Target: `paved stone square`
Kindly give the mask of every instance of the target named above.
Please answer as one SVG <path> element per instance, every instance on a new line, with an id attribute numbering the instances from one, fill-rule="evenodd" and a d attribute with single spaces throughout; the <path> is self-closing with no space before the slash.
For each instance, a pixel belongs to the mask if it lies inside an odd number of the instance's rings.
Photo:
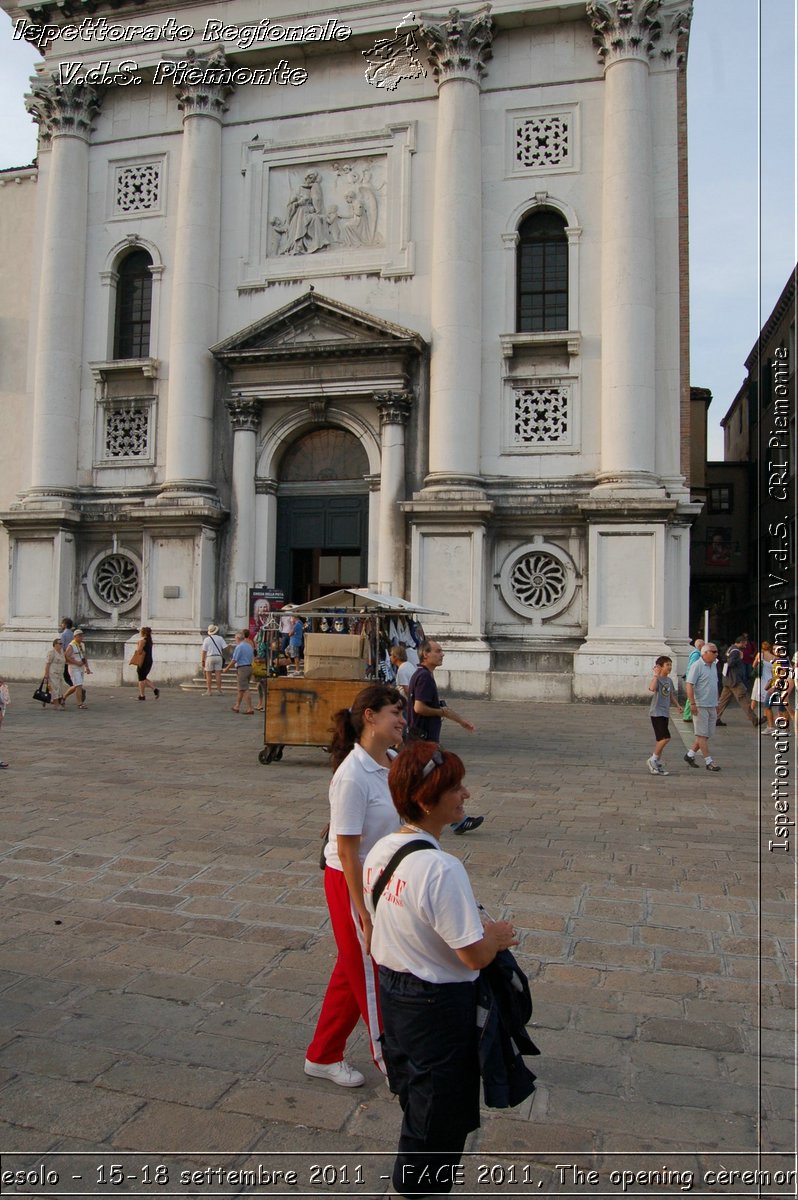
<path id="1" fill-rule="evenodd" d="M 33 685 L 12 684 L 12 702 L 0 737 L 2 828 L 0 960 L 0 1146 L 35 1160 L 44 1151 L 191 1152 L 196 1161 L 251 1163 L 282 1151 L 358 1153 L 394 1150 L 401 1112 L 371 1065 L 362 1032 L 352 1041 L 349 1059 L 368 1075 L 364 1089 L 347 1090 L 304 1077 L 302 1064 L 334 952 L 317 863 L 330 773 L 320 749 L 288 749 L 281 764 L 259 765 L 262 724 L 230 713 L 230 701 L 168 690 L 141 706 L 133 689 L 91 688 L 88 711 L 46 712 L 27 698 Z M 446 743 L 466 759 L 472 811 L 487 816 L 480 831 L 445 843 L 466 861 L 476 894 L 493 915 L 511 915 L 523 935 L 518 957 L 532 979 L 538 1088 L 533 1100 L 515 1111 L 487 1111 L 470 1147 L 484 1163 L 523 1158 L 534 1194 L 571 1194 L 554 1163 L 662 1165 L 677 1151 L 680 1165 L 756 1160 L 756 1151 L 788 1153 L 794 1137 L 792 970 L 794 848 L 771 851 L 773 746 L 732 710 L 713 743 L 721 774 L 691 769 L 681 759 L 690 728 L 677 719 L 666 758 L 669 778 L 651 777 L 645 764 L 653 742 L 645 700 L 639 706 L 497 703 L 462 699 L 457 706 L 479 726 L 475 737 L 454 728 Z M 510 1194 L 495 1182 L 480 1191 Z"/>

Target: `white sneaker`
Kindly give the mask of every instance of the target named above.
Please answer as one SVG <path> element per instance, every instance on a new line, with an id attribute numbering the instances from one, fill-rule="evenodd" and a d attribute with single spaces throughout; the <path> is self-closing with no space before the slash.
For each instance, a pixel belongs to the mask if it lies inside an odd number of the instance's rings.
<path id="1" fill-rule="evenodd" d="M 304 1068 L 305 1075 L 313 1077 L 326 1079 L 340 1086 L 352 1088 L 362 1086 L 365 1082 L 365 1077 L 358 1071 L 352 1067 L 344 1060 L 330 1064 L 324 1064 L 314 1063 L 306 1058 Z"/>
<path id="2" fill-rule="evenodd" d="M 652 775 L 657 775 L 661 773 L 661 772 L 652 755 L 647 761 L 647 764 L 649 771 Z"/>

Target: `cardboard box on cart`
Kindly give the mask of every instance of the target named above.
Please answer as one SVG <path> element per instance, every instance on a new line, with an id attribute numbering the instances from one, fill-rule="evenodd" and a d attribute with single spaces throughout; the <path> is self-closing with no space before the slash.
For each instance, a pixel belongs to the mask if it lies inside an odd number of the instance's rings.
<path id="1" fill-rule="evenodd" d="M 304 674 L 305 678 L 348 679 L 359 679 L 364 677 L 365 671 L 364 655 L 365 639 L 361 634 L 312 633 L 305 636 L 304 657 Z"/>

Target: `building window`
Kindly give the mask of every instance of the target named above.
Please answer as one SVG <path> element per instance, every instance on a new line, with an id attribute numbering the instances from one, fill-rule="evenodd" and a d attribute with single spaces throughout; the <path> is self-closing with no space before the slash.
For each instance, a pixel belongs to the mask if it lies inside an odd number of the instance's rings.
<path id="1" fill-rule="evenodd" d="M 333 427 L 325 427 L 311 432 L 299 438 L 289 447 L 283 457 L 280 468 L 280 478 L 282 482 L 300 482 L 363 479 L 369 472 L 368 457 L 362 445 L 354 435 L 346 430 Z"/>
<path id="2" fill-rule="evenodd" d="M 114 349 L 113 359 L 128 359 L 145 358 L 149 355 L 152 300 L 152 259 L 146 251 L 138 249 L 125 256 L 118 268 Z"/>
<path id="3" fill-rule="evenodd" d="M 733 490 L 731 485 L 718 485 L 709 489 L 708 506 L 708 512 L 712 514 L 729 513 L 732 511 L 733 496 Z"/>
<path id="4" fill-rule="evenodd" d="M 517 331 L 522 332 L 541 332 L 568 329 L 568 245 L 565 219 L 558 213 L 547 209 L 533 212 L 521 224 L 518 231 L 517 266 Z"/>

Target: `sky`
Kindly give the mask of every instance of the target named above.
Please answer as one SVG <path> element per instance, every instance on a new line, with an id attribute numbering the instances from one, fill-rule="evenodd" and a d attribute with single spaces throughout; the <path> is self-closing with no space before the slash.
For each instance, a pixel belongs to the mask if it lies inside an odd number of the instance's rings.
<path id="1" fill-rule="evenodd" d="M 796 22 L 798 0 L 695 0 L 688 63 L 691 368 L 691 384 L 710 389 L 714 399 L 709 411 L 709 458 L 723 459 L 721 421 L 745 377 L 744 362 L 798 259 L 796 228 Z M 27 44 L 11 40 L 11 20 L 0 12 L 0 112 L 2 116 L 0 168 L 28 164 L 36 153 L 35 127 L 22 102 L 37 55 Z"/>

